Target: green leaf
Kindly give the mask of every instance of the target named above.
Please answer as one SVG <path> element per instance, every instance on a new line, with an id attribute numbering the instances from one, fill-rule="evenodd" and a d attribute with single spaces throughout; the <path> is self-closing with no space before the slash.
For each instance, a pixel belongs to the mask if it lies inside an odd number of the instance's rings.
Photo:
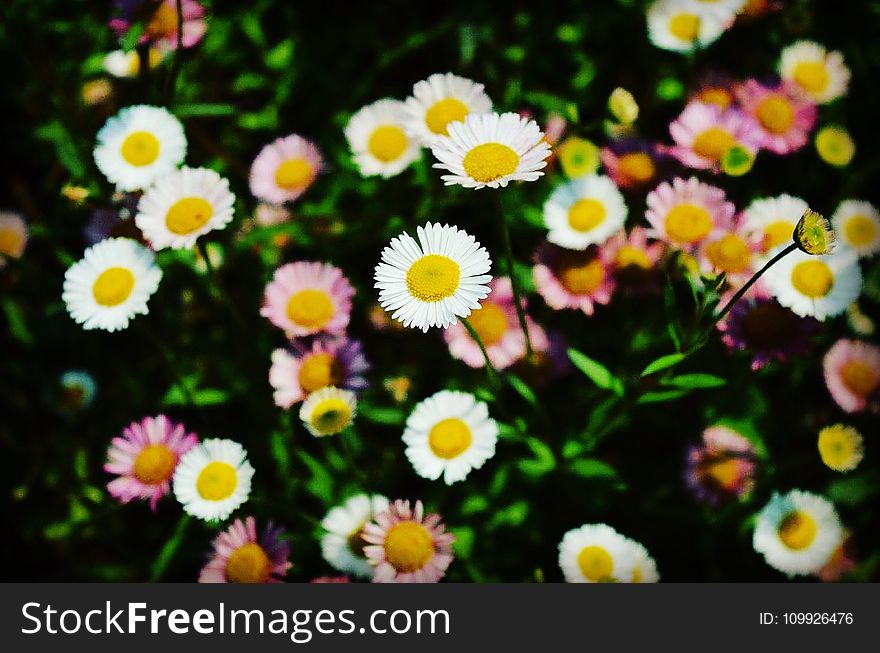
<path id="1" fill-rule="evenodd" d="M 406 416 L 400 408 L 375 406 L 365 402 L 359 408 L 359 416 L 378 424 L 399 425 L 405 422 Z"/>
<path id="2" fill-rule="evenodd" d="M 483 496 L 478 494 L 474 494 L 463 501 L 461 505 L 461 514 L 468 516 L 478 513 L 483 512 L 489 508 L 489 501 Z"/>
<path id="3" fill-rule="evenodd" d="M 125 52 L 129 52 L 136 47 L 140 38 L 144 31 L 145 27 L 144 23 L 138 22 L 131 26 L 121 40 L 121 47 Z"/>
<path id="4" fill-rule="evenodd" d="M 566 351 L 570 359 L 577 369 L 578 369 L 594 382 L 595 385 L 601 389 L 610 390 L 619 396 L 623 396 L 624 388 L 622 381 L 613 375 L 605 366 L 575 349 L 571 348 Z"/>
<path id="5" fill-rule="evenodd" d="M 244 129 L 253 130 L 258 130 L 262 129 L 269 130 L 273 130 L 277 128 L 279 122 L 277 109 L 274 105 L 270 105 L 259 111 L 245 113 L 240 115 L 238 119 L 238 125 Z"/>
<path id="6" fill-rule="evenodd" d="M 198 390 L 193 393 L 193 401 L 196 406 L 202 406 L 217 405 L 225 403 L 228 399 L 228 393 L 222 390 L 214 388 L 207 388 Z"/>
<path id="7" fill-rule="evenodd" d="M 294 50 L 294 44 L 292 39 L 286 39 L 274 47 L 266 54 L 265 63 L 271 69 L 276 70 L 280 70 L 288 67 L 292 61 Z"/>
<path id="8" fill-rule="evenodd" d="M 662 381 L 663 385 L 673 386 L 684 389 L 690 389 L 713 388 L 720 387 L 726 384 L 726 379 L 715 375 L 704 373 L 692 373 L 679 375 Z"/>
<path id="9" fill-rule="evenodd" d="M 512 374 L 510 374 L 506 377 L 511 386 L 519 394 L 531 405 L 537 405 L 538 401 L 536 395 L 528 385 L 518 377 Z"/>
<path id="10" fill-rule="evenodd" d="M 17 303 L 14 302 L 11 297 L 4 297 L 2 301 L 2 308 L 7 320 L 9 332 L 15 339 L 24 344 L 33 344 L 33 338 L 26 324 L 23 312 Z"/>
<path id="11" fill-rule="evenodd" d="M 175 115 L 178 117 L 212 117 L 233 115 L 236 111 L 235 107 L 231 104 L 219 103 L 195 103 L 191 104 L 185 104 L 177 105 L 175 109 Z"/>
<path id="12" fill-rule="evenodd" d="M 675 365 L 682 361 L 686 356 L 681 353 L 673 353 L 658 358 L 647 365 L 640 375 L 643 377 L 648 376 L 664 369 L 666 369 Z"/>
<path id="13" fill-rule="evenodd" d="M 575 458 L 585 451 L 585 446 L 580 442 L 573 440 L 569 440 L 563 445 L 562 452 L 562 456 L 567 459 Z"/>
<path id="14" fill-rule="evenodd" d="M 637 404 L 661 403 L 675 400 L 684 396 L 689 392 L 686 390 L 670 390 L 668 391 L 660 391 L 648 392 L 639 397 Z"/>
<path id="15" fill-rule="evenodd" d="M 588 458 L 586 459 L 578 459 L 571 462 L 570 467 L 573 473 L 584 478 L 613 478 L 617 476 L 616 470 L 609 465 L 597 459 Z"/>
<path id="16" fill-rule="evenodd" d="M 243 12 L 240 16 L 242 30 L 250 39 L 253 43 L 261 49 L 264 49 L 266 42 L 265 36 L 260 19 L 255 13 L 249 12 Z"/>
<path id="17" fill-rule="evenodd" d="M 151 568 L 150 575 L 150 581 L 153 582 L 157 581 L 161 578 L 180 546 L 187 527 L 191 519 L 189 514 L 183 513 L 173 534 L 165 543 L 159 553 Z"/>
<path id="18" fill-rule="evenodd" d="M 290 462 L 285 440 L 285 436 L 279 432 L 272 433 L 270 443 L 272 455 L 278 467 L 279 476 L 288 477 L 289 464 Z"/>
<path id="19" fill-rule="evenodd" d="M 545 475 L 556 468 L 556 459 L 551 448 L 539 439 L 534 437 L 530 437 L 526 439 L 526 443 L 534 455 L 534 458 L 519 461 L 517 464 L 518 469 L 528 476 L 537 477 Z"/>
<path id="20" fill-rule="evenodd" d="M 311 473 L 311 478 L 306 484 L 306 489 L 312 494 L 323 501 L 328 501 L 332 499 L 333 491 L 333 480 L 332 476 L 322 464 L 316 459 L 301 449 L 297 449 L 296 453 Z"/>
<path id="21" fill-rule="evenodd" d="M 503 525 L 514 526 L 512 527 L 520 526 L 525 520 L 528 514 L 529 508 L 528 502 L 524 500 L 519 500 L 508 506 L 497 510 L 493 518 L 489 524 L 489 528 L 493 529 Z"/>
<path id="22" fill-rule="evenodd" d="M 873 472 L 845 478 L 831 482 L 828 487 L 827 494 L 834 502 L 849 505 L 862 504 L 876 496 L 880 490 L 880 475 Z"/>
<path id="23" fill-rule="evenodd" d="M 455 527 L 450 529 L 455 539 L 452 545 L 457 557 L 464 559 L 468 559 L 471 555 L 475 538 L 475 534 L 473 529 L 469 527 Z"/>

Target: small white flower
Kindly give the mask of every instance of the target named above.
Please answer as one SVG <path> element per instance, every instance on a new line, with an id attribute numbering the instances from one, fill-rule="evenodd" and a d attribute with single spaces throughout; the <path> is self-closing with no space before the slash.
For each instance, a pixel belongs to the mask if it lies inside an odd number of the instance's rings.
<path id="1" fill-rule="evenodd" d="M 584 250 L 591 244 L 601 244 L 623 227 L 627 214 L 627 208 L 623 197 L 612 180 L 608 176 L 596 175 L 575 178 L 557 187 L 544 205 L 544 219 L 549 232 L 547 238 L 550 242 L 567 249 Z"/>
<path id="2" fill-rule="evenodd" d="M 344 131 L 356 164 L 363 176 L 380 176 L 387 178 L 397 175 L 401 172 L 420 156 L 419 143 L 405 132 L 406 113 L 404 103 L 396 100 L 383 99 L 362 108 L 351 117 Z"/>
<path id="3" fill-rule="evenodd" d="M 647 20 L 650 41 L 656 46 L 662 49 L 680 52 L 690 52 L 696 49 L 705 47 L 719 38 L 733 22 L 726 15 L 707 11 L 691 0 L 657 0 L 647 9 Z"/>
<path id="4" fill-rule="evenodd" d="M 327 386 L 310 394 L 303 403 L 299 412 L 299 416 L 311 434 L 317 437 L 332 435 L 340 432 L 352 423 L 356 410 L 356 397 L 353 392 L 337 388 L 333 386 Z"/>
<path id="5" fill-rule="evenodd" d="M 622 582 L 631 582 L 637 565 L 642 561 L 637 550 L 632 546 L 633 542 L 606 524 L 587 524 L 566 533 L 559 545 L 559 565 L 567 583 Z"/>
<path id="6" fill-rule="evenodd" d="M 837 238 L 841 244 L 857 253 L 859 257 L 867 257 L 876 254 L 880 249 L 880 213 L 875 206 L 868 202 L 850 199 L 841 202 L 831 219 Z"/>
<path id="7" fill-rule="evenodd" d="M 326 562 L 339 571 L 362 578 L 372 578 L 374 568 L 365 557 L 363 551 L 367 543 L 361 537 L 364 526 L 379 514 L 389 510 L 389 500 L 381 495 L 372 495 L 360 494 L 350 498 L 342 504 L 331 509 L 320 524 L 327 532 L 321 539 L 322 554 Z"/>
<path id="8" fill-rule="evenodd" d="M 254 470 L 247 459 L 247 453 L 239 443 L 226 439 L 208 439 L 197 445 L 182 456 L 175 470 L 173 480 L 173 492 L 188 514 L 209 521 L 225 519 L 248 499 Z"/>
<path id="9" fill-rule="evenodd" d="M 779 71 L 783 80 L 791 81 L 816 103 L 825 104 L 847 94 L 851 74 L 849 68 L 845 65 L 843 55 L 838 51 L 828 52 L 825 47 L 815 42 L 803 40 L 786 47 L 781 53 Z"/>
<path id="10" fill-rule="evenodd" d="M 406 124 L 407 131 L 425 145 L 429 145 L 439 137 L 448 134 L 448 126 L 451 122 L 462 121 L 467 115 L 486 113 L 492 110 L 492 101 L 484 91 L 484 86 L 469 79 L 457 76 L 451 73 L 441 74 L 437 73 L 414 85 L 412 97 L 407 98 L 405 108 L 407 117 Z"/>

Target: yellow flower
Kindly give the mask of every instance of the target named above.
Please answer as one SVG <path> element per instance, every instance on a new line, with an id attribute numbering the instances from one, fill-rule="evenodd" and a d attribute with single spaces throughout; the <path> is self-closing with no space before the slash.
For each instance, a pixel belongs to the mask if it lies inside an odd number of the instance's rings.
<path id="1" fill-rule="evenodd" d="M 617 121 L 625 125 L 631 125 L 637 120 L 639 113 L 639 107 L 633 95 L 627 90 L 621 87 L 614 89 L 609 98 L 608 106 L 611 113 Z"/>
<path id="2" fill-rule="evenodd" d="M 751 170 L 755 159 L 755 155 L 750 150 L 743 146 L 739 145 L 735 145 L 730 148 L 722 155 L 721 164 L 721 168 L 727 175 L 737 177 L 745 175 Z"/>
<path id="3" fill-rule="evenodd" d="M 558 153 L 560 164 L 565 175 L 570 178 L 578 177 L 595 173 L 599 167 L 599 149 L 595 144 L 588 140 L 576 137 L 568 137 L 558 146 Z"/>
<path id="4" fill-rule="evenodd" d="M 793 238 L 799 249 L 808 254 L 816 256 L 830 253 L 834 249 L 835 235 L 831 222 L 818 213 L 807 208 L 794 230 Z"/>
<path id="5" fill-rule="evenodd" d="M 821 159 L 827 163 L 836 167 L 845 167 L 850 163 L 856 152 L 855 144 L 847 131 L 842 126 L 830 125 L 819 130 L 815 138 L 815 146 Z"/>
<path id="6" fill-rule="evenodd" d="M 837 424 L 820 430 L 818 441 L 818 447 L 823 463 L 832 470 L 841 472 L 850 471 L 856 468 L 864 457 L 863 442 L 862 436 L 855 428 L 841 424 Z"/>
<path id="7" fill-rule="evenodd" d="M 61 190 L 61 195 L 73 203 L 78 205 L 84 202 L 89 196 L 89 191 L 87 188 L 70 184 L 66 184 Z"/>

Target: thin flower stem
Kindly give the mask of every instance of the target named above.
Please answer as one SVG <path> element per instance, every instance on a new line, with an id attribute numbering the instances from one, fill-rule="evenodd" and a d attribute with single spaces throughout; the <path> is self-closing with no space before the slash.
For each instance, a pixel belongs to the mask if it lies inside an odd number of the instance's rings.
<path id="1" fill-rule="evenodd" d="M 716 316 L 710 328 L 719 322 L 745 294 L 766 271 L 779 261 L 797 248 L 797 243 L 792 243 L 777 254 L 771 259 L 740 288 Z"/>
<path id="2" fill-rule="evenodd" d="M 527 360 L 532 358 L 533 351 L 524 310 L 520 285 L 515 271 L 511 240 L 508 224 L 499 191 L 495 190 L 493 194 L 495 200 L 502 233 L 503 246 L 507 264 L 508 272 L 510 278 L 516 311 L 519 323 L 525 339 Z"/>
<path id="3" fill-rule="evenodd" d="M 171 538 L 167 540 L 153 564 L 150 573 L 150 582 L 155 582 L 161 579 L 168 567 L 171 561 L 179 549 L 184 537 L 185 532 L 188 525 L 191 520 L 191 516 L 184 511 Z"/>
<path id="4" fill-rule="evenodd" d="M 500 380 L 497 371 L 491 362 L 486 348 L 478 333 L 466 318 L 460 318 L 461 322 L 465 327 L 471 337 L 477 344 L 484 358 L 485 364 L 490 381 L 496 389 L 500 387 Z"/>
<path id="5" fill-rule="evenodd" d="M 222 301 L 229 311 L 237 325 L 242 331 L 247 331 L 243 319 L 227 293 L 218 272 L 211 262 L 205 243 L 201 240 L 196 243 L 200 253 L 205 262 L 210 278 L 216 292 L 220 297 Z"/>

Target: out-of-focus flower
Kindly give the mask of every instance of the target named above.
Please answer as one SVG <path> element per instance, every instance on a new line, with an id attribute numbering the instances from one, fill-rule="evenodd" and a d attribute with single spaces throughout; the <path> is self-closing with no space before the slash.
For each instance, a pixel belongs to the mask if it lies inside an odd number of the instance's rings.
<path id="1" fill-rule="evenodd" d="M 756 156 L 755 152 L 742 145 L 736 144 L 725 152 L 721 159 L 720 164 L 721 171 L 732 177 L 740 177 L 750 172 L 754 164 Z"/>
<path id="2" fill-rule="evenodd" d="M 670 124 L 669 131 L 676 145 L 669 151 L 687 167 L 718 171 L 725 154 L 736 145 L 742 146 L 754 154 L 761 147 L 762 137 L 761 129 L 755 121 L 741 110 L 732 108 L 723 112 L 716 106 L 691 101 L 677 119 Z"/>
<path id="3" fill-rule="evenodd" d="M 793 235 L 793 239 L 798 248 L 803 252 L 815 256 L 830 254 L 834 249 L 836 238 L 831 222 L 818 213 L 813 211 L 808 208 L 801 217 L 796 226 Z"/>
<path id="4" fill-rule="evenodd" d="M 99 328 L 110 332 L 127 328 L 130 320 L 138 314 L 148 314 L 147 301 L 157 289 L 162 276 L 162 270 L 156 265 L 154 253 L 132 239 L 112 238 L 103 241 L 87 249 L 82 259 L 66 270 L 62 297 L 72 318 L 87 330 Z"/>
<path id="5" fill-rule="evenodd" d="M 821 159 L 827 163 L 836 167 L 846 167 L 852 160 L 856 152 L 856 147 L 850 135 L 842 126 L 830 125 L 820 129 L 815 138 L 815 147 Z"/>
<path id="6" fill-rule="evenodd" d="M 644 562 L 638 549 L 632 546 L 633 542 L 606 524 L 586 524 L 565 533 L 559 545 L 559 564 L 566 582 L 579 583 L 632 582 L 637 567 Z"/>
<path id="7" fill-rule="evenodd" d="M 784 495 L 775 493 L 759 514 L 753 537 L 753 545 L 756 551 L 762 555 L 770 566 L 790 576 L 814 574 L 827 564 L 841 540 L 843 530 L 833 504 L 823 497 L 799 490 L 793 490 Z"/>
<path id="8" fill-rule="evenodd" d="M 72 415 L 86 409 L 91 406 L 97 390 L 95 381 L 91 374 L 83 370 L 67 370 L 60 376 L 58 391 L 54 398 L 53 403 L 57 411 L 63 415 Z"/>
<path id="9" fill-rule="evenodd" d="M 198 437 L 193 433 L 188 433 L 183 424 L 171 422 L 165 415 L 146 417 L 139 422 L 134 422 L 124 429 L 122 435 L 113 439 L 107 454 L 107 462 L 104 466 L 104 471 L 119 476 L 106 486 L 110 494 L 122 503 L 127 503 L 135 499 L 150 499 L 151 510 L 155 510 L 159 499 L 168 494 L 171 488 L 171 481 L 181 457 L 198 444 Z"/>
<path id="10" fill-rule="evenodd" d="M 629 544 L 633 551 L 633 555 L 636 561 L 631 578 L 629 582 L 636 583 L 655 583 L 659 581 L 659 575 L 655 561 L 650 555 L 647 550 L 642 544 L 629 538 Z"/>
<path id="11" fill-rule="evenodd" d="M 837 582 L 846 574 L 853 571 L 857 568 L 857 564 L 856 553 L 854 549 L 853 539 L 850 533 L 845 531 L 840 542 L 827 563 L 814 574 L 823 582 Z"/>
<path id="12" fill-rule="evenodd" d="M 405 103 L 390 99 L 383 99 L 362 108 L 353 115 L 346 126 L 344 132 L 353 156 L 354 161 L 363 177 L 378 176 L 389 178 L 399 174 L 421 156 L 418 140 L 407 135 L 405 130 L 406 116 Z"/>
<path id="13" fill-rule="evenodd" d="M 760 251 L 760 246 L 749 239 L 745 232 L 740 225 L 736 225 L 731 229 L 706 239 L 698 251 L 698 258 L 703 272 L 708 275 L 724 273 L 731 284 L 738 285 L 745 283 L 750 277 L 753 271 L 756 258 Z"/>
<path id="14" fill-rule="evenodd" d="M 446 570 L 453 560 L 452 547 L 454 536 L 446 531 L 439 514 L 425 514 L 422 502 L 417 500 L 413 509 L 409 501 L 397 500 L 385 511 L 379 514 L 364 527 L 363 538 L 368 544 L 363 551 L 374 568 L 373 582 L 388 583 L 413 582 L 419 583 L 438 582 L 445 574 Z"/>
<path id="15" fill-rule="evenodd" d="M 600 159 L 606 173 L 620 189 L 639 189 L 655 183 L 662 174 L 670 158 L 666 152 L 665 148 L 657 144 L 630 139 L 624 139 L 611 142 L 600 150 Z"/>
<path id="16" fill-rule="evenodd" d="M 326 532 L 321 539 L 321 549 L 324 560 L 336 570 L 362 578 L 370 578 L 373 574 L 373 568 L 363 552 L 368 543 L 363 539 L 364 527 L 379 514 L 386 512 L 389 508 L 389 500 L 381 495 L 358 494 L 348 499 L 342 504 L 331 509 L 320 523 Z"/>
<path id="17" fill-rule="evenodd" d="M 559 142 L 565 133 L 568 124 L 566 119 L 562 116 L 556 113 L 550 113 L 547 117 L 544 127 L 544 139 L 552 146 Z"/>
<path id="18" fill-rule="evenodd" d="M 467 317 L 491 291 L 486 285 L 492 278 L 488 274 L 491 264 L 488 253 L 473 237 L 453 226 L 429 223 L 417 229 L 418 242 L 405 232 L 392 240 L 389 246 L 383 249 L 381 262 L 375 268 L 375 287 L 379 289 L 379 304 L 406 327 L 420 328 L 425 333 L 432 327 L 445 328 L 455 323 L 457 317 Z"/>
<path id="19" fill-rule="evenodd" d="M 173 475 L 173 489 L 175 496 L 188 514 L 207 521 L 223 520 L 249 499 L 254 470 L 247 459 L 247 452 L 239 443 L 226 439 L 208 439 L 193 447 L 181 457 Z"/>
<path id="20" fill-rule="evenodd" d="M 449 123 L 464 121 L 469 114 L 483 114 L 492 111 L 492 102 L 484 90 L 484 86 L 469 79 L 457 76 L 451 73 L 442 74 L 438 73 L 414 84 L 412 96 L 405 100 L 405 127 L 409 134 L 425 146 L 429 146 L 440 136 L 447 136 Z"/>
<path id="21" fill-rule="evenodd" d="M 611 262 L 618 288 L 629 294 L 645 294 L 657 290 L 662 279 L 656 266 L 666 252 L 666 244 L 661 241 L 649 241 L 647 230 L 643 227 L 634 227 L 628 232 L 621 230 L 609 239 L 604 246 L 605 254 Z"/>
<path id="22" fill-rule="evenodd" d="M 384 379 L 383 386 L 395 402 L 402 403 L 406 401 L 413 384 L 412 379 L 407 376 L 398 376 Z"/>
<path id="23" fill-rule="evenodd" d="M 688 52 L 707 46 L 719 38 L 730 25 L 732 18 L 726 19 L 707 11 L 701 11 L 698 3 L 683 2 L 679 0 L 657 0 L 648 7 L 647 16 L 649 39 L 656 46 L 663 49 L 680 52 Z"/>
<path id="24" fill-rule="evenodd" d="M 718 505 L 721 501 L 732 498 L 742 499 L 752 491 L 757 465 L 755 448 L 748 439 L 731 428 L 721 425 L 714 425 L 704 430 L 701 444 L 690 446 L 688 451 L 685 478 L 688 485 L 700 501 L 704 501 L 712 505 Z"/>
<path id="25" fill-rule="evenodd" d="M 280 204 L 297 199 L 310 187 L 323 167 L 323 159 L 316 145 L 296 134 L 279 138 L 263 147 L 254 160 L 251 166 L 249 181 L 251 191 L 258 199 L 271 204 Z"/>
<path id="26" fill-rule="evenodd" d="M 805 95 L 818 104 L 826 104 L 847 94 L 851 74 L 849 68 L 845 65 L 843 55 L 838 51 L 828 52 L 825 47 L 815 42 L 801 40 L 783 49 L 780 59 L 779 70 L 782 79 L 793 82 Z"/>
<path id="27" fill-rule="evenodd" d="M 861 257 L 870 257 L 880 251 L 880 211 L 869 202 L 850 199 L 842 201 L 831 218 L 831 222 L 841 245 L 854 251 Z"/>
<path id="28" fill-rule="evenodd" d="M 338 434 L 347 428 L 353 421 L 356 411 L 357 403 L 355 393 L 337 388 L 333 386 L 326 386 L 309 394 L 303 402 L 298 415 L 310 433 L 316 437 L 322 437 Z"/>
<path id="29" fill-rule="evenodd" d="M 284 223 L 290 221 L 293 217 L 292 212 L 283 206 L 260 202 L 257 206 L 254 213 L 254 220 L 257 225 L 261 227 L 268 227 Z"/>
<path id="30" fill-rule="evenodd" d="M 546 166 L 551 150 L 536 122 L 514 113 L 469 114 L 462 122 L 450 123 L 448 136 L 440 136 L 431 144 L 431 150 L 438 162 L 433 166 L 450 172 L 441 176 L 446 185 L 459 185 L 473 189 L 505 187 L 510 181 L 535 181 L 544 174 L 541 170 Z"/>
<path id="31" fill-rule="evenodd" d="M 175 49 L 178 44 L 178 23 L 180 19 L 177 12 L 177 0 L 162 0 L 152 13 L 148 13 L 149 6 L 146 0 L 115 0 L 118 15 L 110 21 L 109 26 L 121 39 L 137 20 L 147 20 L 139 43 L 154 43 L 165 49 Z M 197 44 L 207 31 L 206 10 L 197 0 L 182 0 L 182 22 L 181 46 L 187 49 Z"/>
<path id="32" fill-rule="evenodd" d="M 418 475 L 435 481 L 442 476 L 447 485 L 464 480 L 473 469 L 480 469 L 486 461 L 494 456 L 498 435 L 498 425 L 489 415 L 487 405 L 468 393 L 444 390 L 437 393 L 417 404 L 408 418 L 402 440 L 407 445 L 405 454 Z"/>
<path id="33" fill-rule="evenodd" d="M 133 49 L 126 52 L 122 50 L 116 50 L 109 53 L 103 58 L 103 67 L 104 71 L 113 76 L 119 78 L 130 78 L 138 76 L 140 72 L 140 57 L 137 51 Z M 158 47 L 150 47 L 147 55 L 149 68 L 155 68 L 162 62 L 166 55 L 166 50 Z"/>
<path id="34" fill-rule="evenodd" d="M 88 198 L 90 193 L 88 188 L 71 184 L 65 184 L 61 190 L 61 195 L 75 205 L 80 205 Z"/>
<path id="35" fill-rule="evenodd" d="M 571 135 L 563 141 L 557 149 L 560 165 L 564 174 L 571 179 L 586 175 L 594 174 L 599 168 L 600 160 L 598 147 L 591 141 Z"/>
<path id="36" fill-rule="evenodd" d="M 592 315 L 597 305 L 604 305 L 609 303 L 615 287 L 615 282 L 610 260 L 605 250 L 594 246 L 584 251 L 566 250 L 545 241 L 536 251 L 533 278 L 537 291 L 549 306 L 555 310 L 572 309 L 579 310 L 588 315 Z"/>
<path id="37" fill-rule="evenodd" d="M 198 583 L 279 583 L 292 565 L 289 561 L 289 544 L 283 540 L 284 530 L 273 526 L 272 521 L 268 522 L 263 532 L 258 534 L 254 517 L 249 516 L 243 521 L 239 519 L 234 520 L 227 530 L 219 534 L 213 543 L 214 551 L 209 561 L 202 570 L 198 579 Z"/>
<path id="38" fill-rule="evenodd" d="M 19 259 L 23 254 L 29 238 L 29 229 L 23 218 L 16 212 L 0 212 L 0 269 L 6 266 L 8 259 Z"/>
<path id="39" fill-rule="evenodd" d="M 763 253 L 767 253 L 782 245 L 787 245 L 792 241 L 795 228 L 800 219 L 809 208 L 806 202 L 800 198 L 785 194 L 774 197 L 754 199 L 744 212 L 742 219 L 743 228 L 751 241 L 759 245 Z"/>
<path id="40" fill-rule="evenodd" d="M 874 321 L 866 314 L 861 309 L 858 302 L 854 302 L 847 307 L 847 321 L 849 326 L 853 332 L 860 336 L 866 337 L 874 335 L 876 329 Z"/>
<path id="41" fill-rule="evenodd" d="M 864 456 L 863 439 L 861 434 L 855 428 L 842 424 L 835 425 L 823 428 L 819 433 L 818 442 L 818 449 L 823 463 L 832 470 L 840 472 L 846 472 L 854 470 L 859 464 Z"/>
<path id="42" fill-rule="evenodd" d="M 110 81 L 104 77 L 100 77 L 84 82 L 81 88 L 80 95 L 83 103 L 87 106 L 93 107 L 104 103 L 110 100 L 113 95 L 113 87 Z"/>
<path id="43" fill-rule="evenodd" d="M 557 186 L 544 205 L 543 210 L 545 224 L 549 231 L 547 237 L 548 241 L 561 247 L 576 250 L 583 250 L 593 244 L 602 244 L 614 233 L 622 228 L 627 216 L 628 210 L 623 197 L 612 180 L 608 177 L 601 175 L 591 175 L 577 178 Z"/>
<path id="44" fill-rule="evenodd" d="M 633 124 L 637 119 L 639 115 L 639 106 L 631 92 L 621 87 L 617 87 L 612 92 L 609 98 L 608 105 L 609 111 L 616 120 L 622 124 L 627 125 Z"/>
<path id="45" fill-rule="evenodd" d="M 276 326 L 284 330 L 290 337 L 297 337 L 325 333 L 333 335 L 342 333 L 349 323 L 351 308 L 351 299 L 356 292 L 340 269 L 326 263 L 301 261 L 283 265 L 276 270 L 271 281 L 265 289 L 263 306 L 259 313 Z"/>
<path id="46" fill-rule="evenodd" d="M 826 385 L 833 399 L 844 412 L 852 413 L 867 410 L 871 412 L 880 412 L 880 347 L 867 342 L 840 338 L 829 350 L 823 360 L 823 370 Z"/>
<path id="47" fill-rule="evenodd" d="M 814 127 L 817 114 L 816 106 L 812 101 L 804 100 L 791 82 L 786 82 L 774 87 L 765 86 L 755 80 L 748 80 L 737 88 L 736 94 L 743 109 L 754 118 L 763 135 L 760 146 L 774 153 L 783 155 L 798 150 L 806 144 L 809 133 Z"/>
<path id="48" fill-rule="evenodd" d="M 652 228 L 648 235 L 668 242 L 673 246 L 692 253 L 706 240 L 720 235 L 731 228 L 735 209 L 734 205 L 728 201 L 722 189 L 703 183 L 694 176 L 687 180 L 676 178 L 671 183 L 663 182 L 647 196 L 647 210 L 645 215 Z"/>

